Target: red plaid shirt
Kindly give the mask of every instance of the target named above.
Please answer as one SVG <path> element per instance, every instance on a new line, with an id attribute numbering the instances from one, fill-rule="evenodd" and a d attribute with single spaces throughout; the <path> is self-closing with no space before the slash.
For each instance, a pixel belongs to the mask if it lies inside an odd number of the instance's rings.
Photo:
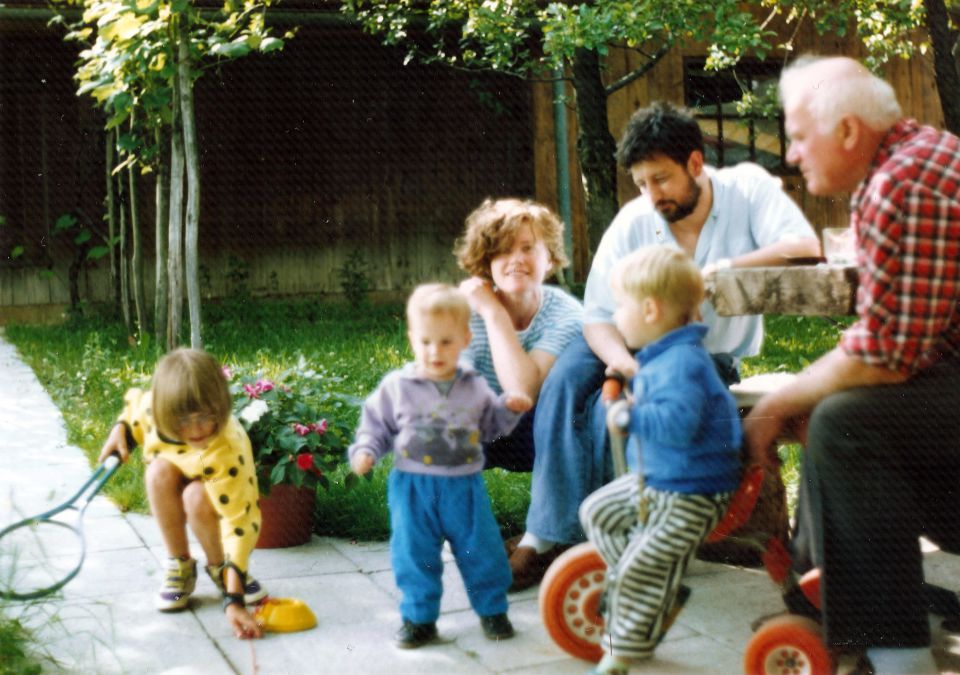
<path id="1" fill-rule="evenodd" d="M 866 362 L 910 375 L 943 359 L 960 356 L 960 138 L 910 120 L 902 120 L 893 127 L 882 142 L 868 174 L 851 199 L 851 226 L 856 234 L 860 272 L 857 299 L 858 321 L 843 334 L 840 343 L 845 352 Z"/>

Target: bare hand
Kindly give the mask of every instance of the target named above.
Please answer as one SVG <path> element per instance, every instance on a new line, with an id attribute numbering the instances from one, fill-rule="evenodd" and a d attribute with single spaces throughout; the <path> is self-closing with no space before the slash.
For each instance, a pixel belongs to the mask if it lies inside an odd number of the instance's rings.
<path id="1" fill-rule="evenodd" d="M 533 401 L 529 396 L 523 393 L 505 393 L 505 404 L 506 408 L 515 413 L 525 413 L 533 407 Z"/>
<path id="2" fill-rule="evenodd" d="M 486 317 L 491 312 L 502 308 L 503 306 L 493 289 L 492 282 L 479 277 L 471 277 L 459 283 L 459 290 L 465 295 L 472 310 L 482 317 Z"/>
<path id="3" fill-rule="evenodd" d="M 252 614 L 238 604 L 229 604 L 225 611 L 227 619 L 236 637 L 240 639 L 256 639 L 262 636 L 263 630 L 261 626 L 255 619 Z"/>
<path id="4" fill-rule="evenodd" d="M 111 430 L 103 446 L 97 462 L 102 463 L 112 454 L 117 454 L 120 458 L 121 462 L 126 462 L 129 457 L 129 451 L 127 447 L 126 426 L 121 423 L 117 423 Z"/>
<path id="5" fill-rule="evenodd" d="M 785 420 L 768 409 L 763 399 L 758 403 L 743 420 L 744 434 L 752 461 L 759 464 L 767 469 L 777 469 L 780 465 L 776 441 L 782 434 L 785 424 Z"/>
<path id="6" fill-rule="evenodd" d="M 636 375 L 638 370 L 638 365 L 636 359 L 628 355 L 627 358 L 609 363 L 606 368 L 605 373 L 605 377 L 613 377 L 618 374 L 624 378 L 625 384 L 629 384 Z"/>
<path id="7" fill-rule="evenodd" d="M 375 457 L 367 452 L 359 452 L 353 456 L 350 461 L 353 472 L 358 475 L 364 475 L 371 470 L 375 463 Z"/>

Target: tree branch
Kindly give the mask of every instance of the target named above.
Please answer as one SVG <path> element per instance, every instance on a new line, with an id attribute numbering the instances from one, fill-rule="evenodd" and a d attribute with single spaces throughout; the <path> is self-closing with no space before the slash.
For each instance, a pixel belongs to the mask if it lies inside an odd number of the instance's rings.
<path id="1" fill-rule="evenodd" d="M 620 89 L 625 87 L 634 81 L 642 77 L 648 72 L 668 53 L 672 46 L 672 43 L 668 41 L 663 44 L 649 59 L 644 65 L 638 68 L 605 87 L 605 92 L 608 97 L 612 94 Z"/>

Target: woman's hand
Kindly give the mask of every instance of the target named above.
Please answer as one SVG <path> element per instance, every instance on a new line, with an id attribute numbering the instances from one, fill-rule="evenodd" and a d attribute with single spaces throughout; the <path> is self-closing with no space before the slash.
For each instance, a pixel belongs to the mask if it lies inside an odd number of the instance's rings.
<path id="1" fill-rule="evenodd" d="M 504 404 L 507 409 L 515 413 L 524 413 L 530 410 L 533 406 L 533 401 L 528 395 L 518 392 L 507 392 L 505 396 Z"/>
<path id="2" fill-rule="evenodd" d="M 246 609 L 238 604 L 231 604 L 226 607 L 225 612 L 228 621 L 236 637 L 240 639 L 253 639 L 260 638 L 263 632 L 262 627 Z"/>
<path id="3" fill-rule="evenodd" d="M 351 459 L 350 461 L 353 472 L 358 475 L 364 475 L 370 471 L 375 463 L 375 457 L 367 452 L 357 452 Z"/>
<path id="4" fill-rule="evenodd" d="M 485 319 L 493 312 L 503 309 L 503 306 L 493 289 L 493 285 L 491 281 L 475 276 L 462 281 L 459 285 L 459 290 L 465 295 L 472 310 Z"/>
<path id="5" fill-rule="evenodd" d="M 129 457 L 129 451 L 127 447 L 126 426 L 122 423 L 118 422 L 111 430 L 103 446 L 97 462 L 102 463 L 112 454 L 117 454 L 122 462 L 126 462 Z"/>

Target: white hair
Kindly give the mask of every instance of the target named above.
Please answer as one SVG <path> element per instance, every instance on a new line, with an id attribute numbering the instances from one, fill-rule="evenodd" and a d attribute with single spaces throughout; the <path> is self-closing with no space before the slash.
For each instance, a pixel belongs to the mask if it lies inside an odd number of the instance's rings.
<path id="1" fill-rule="evenodd" d="M 783 70 L 779 83 L 780 101 L 785 110 L 804 104 L 822 131 L 830 131 L 846 116 L 856 116 L 874 131 L 885 131 L 894 125 L 902 116 L 902 110 L 892 86 L 882 79 L 873 74 L 860 63 L 847 57 L 821 57 L 806 55 L 800 57 Z"/>

